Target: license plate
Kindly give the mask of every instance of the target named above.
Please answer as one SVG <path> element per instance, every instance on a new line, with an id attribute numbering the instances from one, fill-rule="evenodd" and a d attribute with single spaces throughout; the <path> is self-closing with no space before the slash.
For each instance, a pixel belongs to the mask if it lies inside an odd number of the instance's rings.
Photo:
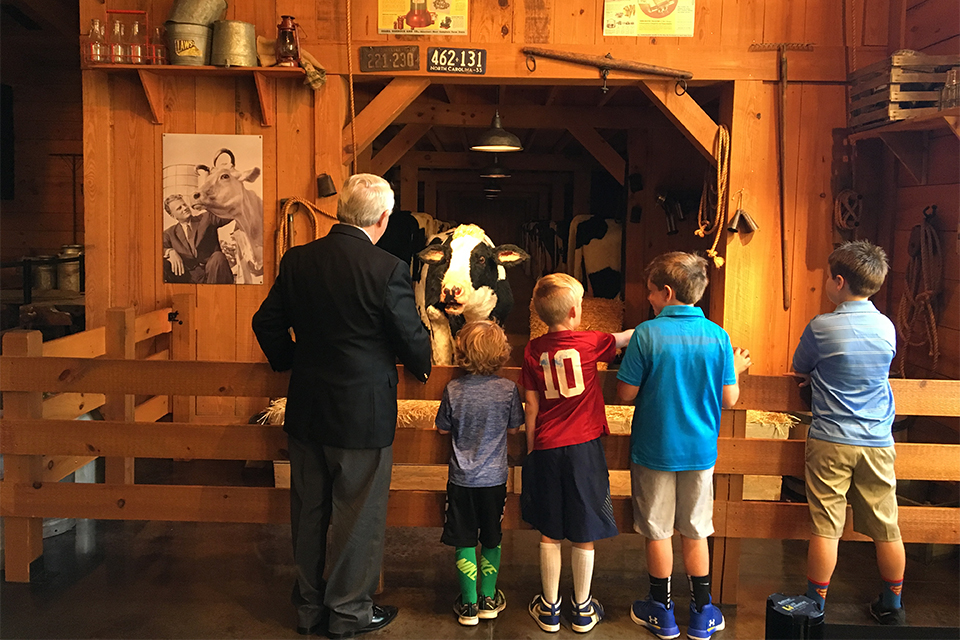
<path id="1" fill-rule="evenodd" d="M 478 49 L 429 47 L 427 55 L 427 72 L 479 75 L 485 74 L 486 50 Z"/>
<path id="2" fill-rule="evenodd" d="M 399 71 L 420 70 L 419 46 L 361 46 L 359 50 L 361 72 Z"/>

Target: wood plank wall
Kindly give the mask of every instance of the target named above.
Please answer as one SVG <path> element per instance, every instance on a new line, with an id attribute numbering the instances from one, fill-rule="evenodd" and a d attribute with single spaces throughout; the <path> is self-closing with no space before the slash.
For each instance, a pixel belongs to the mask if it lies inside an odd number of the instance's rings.
<path id="1" fill-rule="evenodd" d="M 324 171 L 342 179 L 341 134 L 347 108 L 346 83 L 332 74 L 326 87 L 316 94 L 292 80 L 276 80 L 276 125 L 261 127 L 253 80 L 182 76 L 165 78 L 164 125 L 152 125 L 147 102 L 135 76 L 86 71 L 83 78 L 88 274 L 88 326 L 101 326 L 107 307 L 135 306 L 138 314 L 168 305 L 175 293 L 195 293 L 198 307 L 197 356 L 204 359 L 254 361 L 263 359 L 249 330 L 250 318 L 265 295 L 275 269 L 273 242 L 279 198 L 296 195 L 314 199 L 314 175 Z M 844 85 L 838 81 L 791 83 L 788 99 L 787 231 L 793 246 L 793 301 L 789 313 L 781 308 L 776 169 L 775 110 L 776 84 L 748 79 L 730 83 L 719 116 L 733 131 L 731 193 L 743 188 L 743 205 L 762 227 L 752 238 L 726 237 L 727 266 L 712 279 L 711 315 L 724 323 L 737 343 L 753 349 L 758 374 L 783 373 L 802 329 L 812 316 L 826 308 L 821 289 L 825 259 L 831 248 L 830 221 L 833 197 L 849 169 L 841 135 L 845 122 Z M 652 62 L 680 52 L 715 52 L 722 47 L 746 48 L 751 42 L 815 42 L 824 52 L 852 42 L 843 25 L 858 24 L 856 55 L 860 64 L 886 56 L 892 0 L 843 4 L 832 0 L 697 0 L 697 31 L 693 38 L 603 38 L 599 24 L 603 0 L 472 0 L 469 38 L 446 38 L 457 46 L 530 43 L 626 47 L 630 58 Z M 258 134 L 264 136 L 265 286 L 164 285 L 160 268 L 160 194 L 161 138 L 162 133 Z M 327 51 L 346 40 L 346 0 L 231 0 L 227 18 L 255 23 L 259 35 L 272 36 L 279 13 L 294 14 L 304 28 L 304 47 Z M 646 318 L 640 270 L 663 239 L 662 218 L 652 202 L 644 206 L 644 221 L 629 228 L 629 254 L 643 257 L 628 264 L 628 309 L 634 321 Z M 355 0 L 352 16 L 353 39 L 388 42 L 412 37 L 376 35 L 376 0 Z M 200 399 L 196 408 L 208 420 L 219 414 L 225 421 L 248 416 L 253 408 L 246 403 Z M 155 22 L 166 16 L 172 0 L 111 0 L 110 8 L 147 10 Z M 81 25 L 104 12 L 100 0 L 79 0 Z M 629 158 L 653 171 L 658 160 L 649 146 Z M 795 53 L 790 68 L 803 70 L 818 54 Z M 694 187 L 702 180 L 702 166 L 690 171 L 689 181 Z M 649 144 L 669 148 L 675 131 Z M 704 248 L 698 238 L 686 249 Z M 859 16 L 842 15 L 855 5 Z M 341 69 L 342 58 L 329 64 Z M 335 203 L 320 203 L 331 211 Z"/>
<path id="2" fill-rule="evenodd" d="M 76 11 L 67 11 L 53 19 L 27 8 L 26 15 L 38 25 L 40 30 L 30 30 L 8 15 L 0 23 L 0 79 L 13 88 L 15 198 L 0 202 L 2 213 L 2 235 L 0 241 L 0 259 L 7 261 L 26 255 L 50 255 L 58 253 L 62 244 L 84 243 L 84 204 L 81 185 L 82 171 L 78 173 L 76 185 L 72 180 L 71 160 L 50 154 L 82 154 L 82 113 L 79 65 L 79 43 L 66 35 L 78 32 Z M 3 287 L 19 286 L 19 275 L 4 270 Z M 76 194 L 77 215 L 73 213 L 74 189 Z"/>

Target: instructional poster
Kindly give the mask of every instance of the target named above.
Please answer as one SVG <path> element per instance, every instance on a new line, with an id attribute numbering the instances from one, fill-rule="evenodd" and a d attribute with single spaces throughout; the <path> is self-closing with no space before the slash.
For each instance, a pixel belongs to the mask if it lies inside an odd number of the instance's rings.
<path id="1" fill-rule="evenodd" d="M 695 0 L 604 0 L 603 36 L 653 36 L 692 37 L 694 33 Z"/>
<path id="2" fill-rule="evenodd" d="M 378 0 L 378 34 L 468 35 L 468 26 L 469 4 L 468 0 Z"/>

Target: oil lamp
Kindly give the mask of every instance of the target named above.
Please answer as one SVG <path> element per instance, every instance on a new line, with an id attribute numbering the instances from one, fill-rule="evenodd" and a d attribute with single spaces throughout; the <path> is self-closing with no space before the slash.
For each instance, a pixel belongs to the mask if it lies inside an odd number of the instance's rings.
<path id="1" fill-rule="evenodd" d="M 278 26 L 278 32 L 275 49 L 277 61 L 277 66 L 295 67 L 299 65 L 300 60 L 299 37 L 299 25 L 293 16 L 283 15 L 281 18 L 281 22 Z"/>
<path id="2" fill-rule="evenodd" d="M 426 0 L 411 0 L 409 12 L 405 16 L 405 20 L 408 26 L 412 28 L 422 28 L 430 26 L 433 22 L 433 15 L 427 9 L 427 4 Z"/>

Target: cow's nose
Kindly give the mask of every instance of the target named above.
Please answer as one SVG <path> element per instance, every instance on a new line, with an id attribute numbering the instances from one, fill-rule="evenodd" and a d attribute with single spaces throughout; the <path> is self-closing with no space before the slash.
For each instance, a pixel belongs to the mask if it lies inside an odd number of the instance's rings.
<path id="1" fill-rule="evenodd" d="M 462 292 L 462 288 L 458 286 L 455 286 L 450 289 L 451 294 L 455 296 L 460 296 Z"/>
<path id="2" fill-rule="evenodd" d="M 196 192 L 192 195 L 195 200 L 199 200 L 199 199 L 201 196 L 200 192 Z"/>

